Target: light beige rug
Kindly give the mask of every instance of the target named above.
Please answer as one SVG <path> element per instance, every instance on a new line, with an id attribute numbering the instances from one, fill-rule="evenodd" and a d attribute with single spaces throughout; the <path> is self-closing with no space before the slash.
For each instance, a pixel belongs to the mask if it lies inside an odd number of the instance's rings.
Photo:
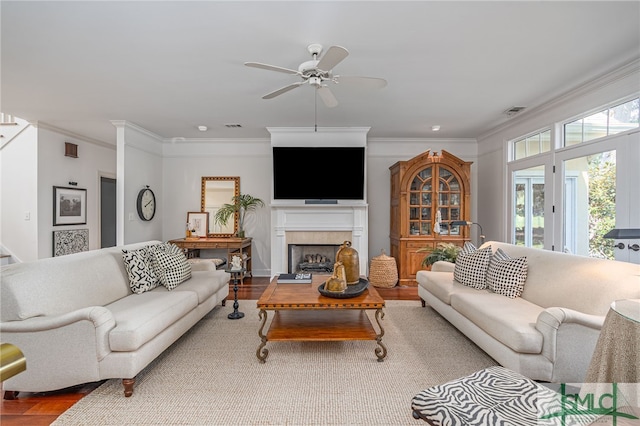
<path id="1" fill-rule="evenodd" d="M 424 422 L 412 419 L 410 404 L 413 396 L 425 388 L 457 378 L 497 363 L 493 360 L 429 307 L 421 308 L 419 301 L 388 301 L 383 324 L 388 355 L 384 362 L 378 362 L 374 352 L 376 341 L 336 342 L 270 342 L 266 345 L 270 352 L 265 364 L 260 363 L 255 355 L 260 341 L 257 333 L 260 323 L 254 301 L 240 301 L 240 309 L 246 317 L 238 321 L 226 319 L 232 306 L 217 307 L 138 376 L 132 397 L 124 398 L 121 380 L 109 380 L 58 418 L 54 425 L 391 425 L 419 425 Z"/>

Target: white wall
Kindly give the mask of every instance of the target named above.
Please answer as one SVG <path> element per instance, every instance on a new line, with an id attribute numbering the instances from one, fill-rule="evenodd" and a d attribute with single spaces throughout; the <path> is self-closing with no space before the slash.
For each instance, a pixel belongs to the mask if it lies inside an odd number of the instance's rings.
<path id="1" fill-rule="evenodd" d="M 165 198 L 163 186 L 162 140 L 156 135 L 131 123 L 124 121 L 112 121 L 116 129 L 116 138 L 118 150 L 117 163 L 117 196 L 117 245 L 153 240 L 162 240 L 163 206 L 172 199 Z M 155 195 L 157 208 L 154 218 L 150 221 L 144 221 L 138 216 L 136 204 L 138 193 L 148 185 Z"/>
<path id="2" fill-rule="evenodd" d="M 100 248 L 100 222 L 99 215 L 100 173 L 115 175 L 116 157 L 115 146 L 94 141 L 90 142 L 78 135 L 63 134 L 59 129 L 40 125 L 37 132 L 38 146 L 38 202 L 37 213 L 38 235 L 38 258 L 52 257 L 52 251 L 53 231 L 72 229 L 89 229 L 89 250 Z M 77 182 L 77 188 L 87 189 L 87 202 L 86 225 L 53 226 L 53 186 L 71 187 L 68 182 Z M 65 142 L 70 142 L 78 145 L 78 158 L 65 157 Z"/>
<path id="3" fill-rule="evenodd" d="M 163 143 L 163 183 L 165 198 L 162 204 L 163 216 L 163 241 L 183 237 L 188 211 L 201 211 L 201 177 L 206 176 L 240 176 L 240 191 L 262 199 L 266 206 L 247 216 L 245 220 L 246 235 L 253 238 L 252 257 L 252 265 L 254 276 L 268 276 L 270 268 L 270 210 L 268 206 L 271 195 L 272 163 L 270 143 L 269 139 L 227 140 L 204 140 L 171 141 Z"/>
<path id="4" fill-rule="evenodd" d="M 38 194 L 39 190 L 37 178 L 38 155 L 37 134 L 37 128 L 24 123 L 27 128 L 10 142 L 4 144 L 0 150 L 1 183 L 0 188 L 0 239 L 5 253 L 13 255 L 15 261 L 30 261 L 38 258 Z M 25 215 L 29 213 L 29 220 L 25 220 Z"/>
<path id="5" fill-rule="evenodd" d="M 571 118 L 606 104 L 639 92 L 640 88 L 640 61 L 636 60 L 600 78 L 590 82 L 534 110 L 527 111 L 478 138 L 478 220 L 482 225 L 488 240 L 506 241 L 507 233 L 507 142 L 514 139 Z"/>

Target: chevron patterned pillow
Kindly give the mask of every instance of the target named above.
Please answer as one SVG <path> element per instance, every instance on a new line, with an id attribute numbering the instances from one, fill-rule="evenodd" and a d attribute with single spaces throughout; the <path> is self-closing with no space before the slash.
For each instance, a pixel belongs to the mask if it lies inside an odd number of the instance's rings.
<path id="1" fill-rule="evenodd" d="M 130 282 L 130 288 L 134 293 L 139 294 L 149 291 L 155 288 L 160 284 L 152 266 L 151 251 L 146 247 L 140 249 L 131 251 L 126 250 L 122 250 L 123 254 L 123 259 Z"/>

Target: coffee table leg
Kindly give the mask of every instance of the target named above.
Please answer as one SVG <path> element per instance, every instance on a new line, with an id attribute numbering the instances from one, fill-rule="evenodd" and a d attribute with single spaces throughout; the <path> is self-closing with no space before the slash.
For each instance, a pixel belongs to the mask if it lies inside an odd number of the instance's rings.
<path id="1" fill-rule="evenodd" d="M 377 309 L 375 314 L 375 318 L 379 328 L 380 332 L 376 337 L 377 344 L 381 347 L 375 347 L 375 353 L 378 358 L 378 362 L 383 362 L 387 354 L 387 350 L 386 346 L 382 342 L 382 338 L 384 334 L 384 329 L 381 324 L 380 320 L 384 318 L 384 313 L 381 309 Z"/>
<path id="2" fill-rule="evenodd" d="M 265 348 L 267 341 L 267 336 L 263 332 L 267 319 L 267 314 L 266 310 L 259 310 L 259 318 L 263 321 L 258 332 L 259 337 L 261 338 L 261 342 L 258 348 L 257 347 L 256 355 L 260 362 L 265 363 L 269 352 L 267 348 Z"/>

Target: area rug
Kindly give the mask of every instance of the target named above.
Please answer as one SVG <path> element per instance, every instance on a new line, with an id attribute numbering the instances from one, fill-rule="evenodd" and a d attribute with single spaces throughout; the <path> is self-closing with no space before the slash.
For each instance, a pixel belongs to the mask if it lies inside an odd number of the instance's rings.
<path id="1" fill-rule="evenodd" d="M 375 341 L 331 342 L 267 342 L 269 354 L 265 363 L 260 363 L 255 354 L 260 341 L 257 333 L 260 325 L 255 301 L 240 301 L 240 310 L 246 314 L 242 320 L 229 320 L 230 305 L 216 308 L 138 375 L 133 396 L 125 399 L 120 379 L 107 381 L 60 416 L 53 424 L 59 425 L 412 425 L 423 423 L 412 418 L 411 403 L 412 397 L 425 388 L 458 378 L 497 363 L 429 307 L 422 308 L 419 301 L 387 301 L 382 323 L 385 331 L 383 341 L 389 350 L 385 362 L 377 362 Z"/>

